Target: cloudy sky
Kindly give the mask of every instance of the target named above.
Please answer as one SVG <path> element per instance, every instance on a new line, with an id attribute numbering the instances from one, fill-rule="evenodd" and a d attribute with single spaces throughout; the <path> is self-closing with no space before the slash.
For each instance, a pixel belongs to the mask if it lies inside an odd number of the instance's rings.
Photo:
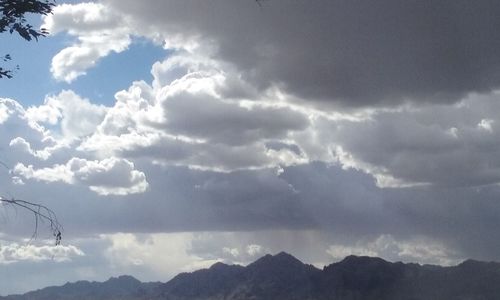
<path id="1" fill-rule="evenodd" d="M 500 27 L 500 3 L 496 1 L 352 1 L 348 0 L 288 1 L 219 0 L 209 1 L 182 0 L 104 0 L 96 2 L 58 1 L 53 14 L 45 18 L 32 17 L 34 24 L 48 29 L 51 35 L 35 44 L 5 33 L 0 36 L 1 54 L 10 53 L 20 68 L 13 79 L 0 79 L 0 160 L 10 168 L 0 170 L 0 195 L 41 203 L 53 209 L 64 227 L 63 245 L 55 247 L 49 231 L 41 226 L 37 240 L 29 242 L 34 226 L 33 217 L 21 210 L 0 206 L 0 294 L 16 293 L 77 280 L 101 280 L 127 273 L 145 281 L 166 281 L 179 272 L 206 267 L 217 261 L 245 264 L 266 253 L 286 251 L 308 263 L 323 266 L 350 254 L 380 256 L 388 260 L 451 265 L 466 259 L 500 260 Z"/>

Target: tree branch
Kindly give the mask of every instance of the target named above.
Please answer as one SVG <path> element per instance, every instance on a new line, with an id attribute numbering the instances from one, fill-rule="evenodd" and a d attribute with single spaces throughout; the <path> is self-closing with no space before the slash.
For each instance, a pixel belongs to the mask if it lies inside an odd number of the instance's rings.
<path id="1" fill-rule="evenodd" d="M 55 4 L 55 0 L 0 0 L 0 33 L 7 32 L 11 34 L 16 33 L 25 40 L 29 41 L 34 40 L 38 41 L 38 37 L 44 37 L 49 33 L 45 28 L 37 29 L 29 23 L 25 15 L 33 14 L 46 15 L 51 14 Z M 6 68 L 0 68 L 0 78 L 12 78 L 13 75 L 13 71 Z M 4 62 L 11 59 L 9 54 L 2 57 Z M 16 71 L 20 66 L 16 66 Z"/>
<path id="2" fill-rule="evenodd" d="M 32 235 L 30 241 L 36 238 L 38 234 L 39 224 L 47 222 L 49 226 L 48 226 L 55 240 L 55 246 L 60 245 L 62 237 L 63 227 L 59 222 L 55 213 L 53 210 L 41 204 L 36 203 L 20 199 L 10 198 L 0 196 L 0 203 L 5 205 L 9 205 L 22 208 L 33 214 L 35 222 L 35 227 Z M 0 160 L 0 165 L 6 168 L 10 172 L 9 167 L 4 163 Z"/>
<path id="3" fill-rule="evenodd" d="M 30 212 L 34 215 L 35 227 L 32 235 L 31 240 L 36 239 L 38 232 L 39 228 L 39 224 L 48 223 L 48 227 L 55 239 L 55 245 L 60 245 L 62 237 L 63 228 L 61 224 L 58 222 L 57 217 L 53 210 L 43 205 L 19 199 L 10 199 L 0 196 L 0 203 L 6 205 L 10 205 L 23 208 Z"/>

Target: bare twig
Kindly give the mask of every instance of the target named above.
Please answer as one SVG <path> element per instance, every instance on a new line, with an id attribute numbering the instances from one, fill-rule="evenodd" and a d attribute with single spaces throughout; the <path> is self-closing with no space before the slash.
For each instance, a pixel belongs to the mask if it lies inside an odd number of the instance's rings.
<path id="1" fill-rule="evenodd" d="M 36 238 L 38 233 L 39 224 L 44 223 L 48 223 L 49 229 L 54 237 L 55 241 L 55 245 L 60 245 L 62 237 L 63 227 L 58 221 L 56 215 L 53 210 L 43 205 L 19 199 L 11 199 L 0 196 L 0 203 L 17 207 L 20 207 L 27 210 L 32 213 L 33 213 L 35 221 L 35 227 L 31 239 L 32 240 Z"/>
<path id="2" fill-rule="evenodd" d="M 38 233 L 39 224 L 47 222 L 49 226 L 48 226 L 55 240 L 55 245 L 60 245 L 62 237 L 63 227 L 58 221 L 57 217 L 54 211 L 44 205 L 24 200 L 18 199 L 11 197 L 0 196 L 0 203 L 6 205 L 10 205 L 16 208 L 19 207 L 25 209 L 30 212 L 34 214 L 35 226 L 30 241 L 36 238 Z M 0 166 L 2 166 L 10 172 L 10 168 L 4 163 L 0 160 Z"/>
<path id="3" fill-rule="evenodd" d="M 0 160 L 0 165 L 4 167 L 5 169 L 9 170 L 9 168 L 6 164 L 1 161 Z"/>

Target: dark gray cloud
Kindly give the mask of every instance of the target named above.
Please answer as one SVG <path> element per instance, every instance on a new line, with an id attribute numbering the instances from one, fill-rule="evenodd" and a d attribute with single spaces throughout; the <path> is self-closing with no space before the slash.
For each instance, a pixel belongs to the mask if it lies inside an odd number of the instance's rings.
<path id="1" fill-rule="evenodd" d="M 326 122 L 318 126 L 319 130 L 324 136 L 321 140 L 339 145 L 358 162 L 359 167 L 373 174 L 388 175 L 408 183 L 427 183 L 436 185 L 461 187 L 494 184 L 500 183 L 500 144 L 497 93 L 486 96 L 473 96 L 463 101 L 458 105 L 433 105 L 409 108 L 396 111 L 380 112 L 372 116 L 371 120 L 363 122 Z"/>
<path id="2" fill-rule="evenodd" d="M 68 236 L 73 237 L 115 232 L 149 233 L 199 231 L 230 231 L 307 230 L 324 234 L 322 243 L 336 243 L 341 245 L 376 239 L 383 235 L 389 235 L 398 240 L 407 240 L 419 236 L 439 241 L 462 257 L 470 257 L 489 260 L 499 260 L 498 249 L 500 237 L 498 232 L 500 207 L 497 200 L 500 195 L 500 189 L 496 186 L 477 188 L 449 188 L 421 187 L 398 189 L 381 189 L 376 186 L 373 177 L 360 171 L 344 170 L 338 166 L 329 166 L 321 163 L 292 167 L 286 167 L 280 175 L 271 170 L 240 171 L 227 174 L 183 168 L 163 167 L 148 168 L 147 172 L 150 188 L 146 193 L 123 197 L 109 196 L 105 199 L 97 196 L 83 187 L 52 184 L 49 192 L 42 183 L 32 183 L 29 190 L 13 186 L 10 190 L 20 197 L 32 200 L 35 194 L 38 200 L 56 210 Z M 14 215 L 3 224 L 4 232 L 24 236 L 31 232 L 30 215 Z M 69 197 L 63 199 L 60 195 L 78 195 L 78 199 Z"/>
<path id="3" fill-rule="evenodd" d="M 218 100 L 205 93 L 193 95 L 189 93 L 182 93 L 163 102 L 166 121 L 165 127 L 174 134 L 180 134 L 196 138 L 207 139 L 209 143 L 216 144 L 220 143 L 239 146 L 253 143 L 260 140 L 286 138 L 288 132 L 305 130 L 309 124 L 307 116 L 288 108 L 268 107 L 269 108 L 259 107 L 246 108 L 234 103 L 229 103 Z"/>
<path id="4" fill-rule="evenodd" d="M 204 3 L 197 1 L 149 1 L 147 5 L 134 1 L 122 1 L 108 0 L 113 8 L 129 14 L 147 30 L 162 33 L 169 39 L 180 43 L 194 40 L 202 41 L 204 54 L 211 52 L 213 57 L 234 65 L 241 73 L 243 78 L 262 88 L 277 84 L 284 87 L 287 91 L 306 99 L 333 101 L 349 106 L 400 103 L 406 100 L 418 102 L 453 102 L 469 92 L 488 92 L 500 86 L 500 37 L 498 32 L 500 5 L 497 1 L 389 1 L 264 1 L 261 9 L 254 1 L 212 1 Z M 209 42 L 213 47 L 205 48 Z"/>

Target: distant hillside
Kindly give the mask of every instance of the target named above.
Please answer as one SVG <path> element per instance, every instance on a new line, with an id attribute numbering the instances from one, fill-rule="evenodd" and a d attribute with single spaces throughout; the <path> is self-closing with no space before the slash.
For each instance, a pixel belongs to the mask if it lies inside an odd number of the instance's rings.
<path id="1" fill-rule="evenodd" d="M 112 278 L 102 283 L 98 282 L 80 281 L 73 283 L 67 283 L 63 286 L 49 287 L 21 295 L 15 295 L 4 297 L 0 297 L 1 300 L 70 300 L 111 300 L 148 299 L 147 295 L 151 294 L 154 289 L 158 287 L 162 283 L 143 283 L 131 276 L 121 276 L 117 278 Z"/>
<path id="2" fill-rule="evenodd" d="M 1 300 L 22 300 L 95 299 L 164 299 L 175 300 L 230 299 L 309 300 L 319 299 L 360 300 L 453 300 L 479 300 L 500 299 L 500 264 L 468 260 L 457 266 L 449 267 L 388 262 L 380 258 L 349 256 L 340 262 L 329 265 L 321 270 L 303 263 L 291 255 L 283 252 L 273 256 L 266 255 L 246 267 L 216 263 L 212 267 L 190 273 L 181 273 L 167 283 L 142 283 L 130 276 L 114 278 L 102 283 L 82 281 L 74 283 L 68 283 L 59 287 L 51 287 L 17 296 L 0 297 Z"/>

